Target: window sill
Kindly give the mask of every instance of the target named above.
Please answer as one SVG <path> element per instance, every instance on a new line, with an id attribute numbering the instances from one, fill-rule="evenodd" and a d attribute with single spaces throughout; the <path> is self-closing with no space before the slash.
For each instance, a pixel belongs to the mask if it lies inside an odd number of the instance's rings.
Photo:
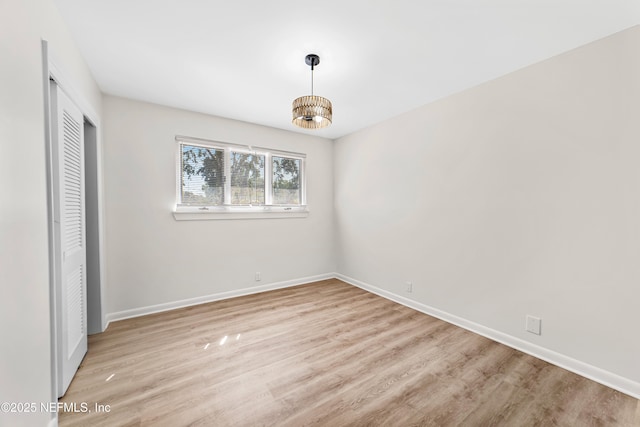
<path id="1" fill-rule="evenodd" d="M 273 207 L 267 207 L 262 209 L 229 208 L 217 209 L 201 210 L 197 208 L 182 208 L 173 212 L 174 220 L 179 221 L 210 220 L 264 219 L 299 218 L 305 218 L 310 214 L 306 207 L 295 207 L 291 208 Z"/>

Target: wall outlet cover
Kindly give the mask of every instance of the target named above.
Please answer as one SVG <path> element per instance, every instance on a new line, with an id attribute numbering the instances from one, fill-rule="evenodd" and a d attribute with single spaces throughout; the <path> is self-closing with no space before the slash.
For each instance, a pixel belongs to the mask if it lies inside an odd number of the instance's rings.
<path id="1" fill-rule="evenodd" d="M 538 335 L 541 335 L 541 319 L 533 316 L 527 315 L 526 318 L 526 325 L 525 327 L 528 332 Z"/>

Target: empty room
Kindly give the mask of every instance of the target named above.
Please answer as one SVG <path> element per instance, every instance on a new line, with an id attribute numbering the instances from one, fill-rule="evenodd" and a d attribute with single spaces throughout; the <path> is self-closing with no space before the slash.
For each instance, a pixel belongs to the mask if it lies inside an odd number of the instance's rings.
<path id="1" fill-rule="evenodd" d="M 333 1 L 298 3 L 281 1 L 163 1 L 1 0 L 0 5 L 0 390 L 0 427 L 115 426 L 640 426 L 640 129 L 640 3 L 636 0 Z"/>

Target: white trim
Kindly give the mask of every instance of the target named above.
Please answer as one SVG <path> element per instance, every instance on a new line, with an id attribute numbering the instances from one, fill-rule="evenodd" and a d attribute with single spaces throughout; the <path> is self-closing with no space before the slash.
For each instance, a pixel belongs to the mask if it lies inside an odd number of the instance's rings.
<path id="1" fill-rule="evenodd" d="M 85 117 L 97 128 L 100 128 L 100 120 L 98 115 L 89 103 L 74 88 L 72 84 L 72 79 L 68 78 L 61 69 L 57 66 L 57 62 L 55 57 L 49 49 L 48 53 L 49 71 L 50 75 L 56 82 L 74 102 L 82 112 Z M 46 39 L 42 41 L 46 43 Z"/>
<path id="2" fill-rule="evenodd" d="M 640 400 L 640 383 L 628 379 L 616 374 L 537 345 L 487 327 L 460 317 L 401 296 L 339 273 L 328 273 L 324 274 L 297 279 L 199 297 L 107 314 L 108 322 L 146 315 L 204 303 L 242 296 L 324 280 L 336 278 L 357 287 L 428 315 L 432 316 L 540 359 L 621 392 Z"/>
<path id="3" fill-rule="evenodd" d="M 53 185 L 53 146 L 52 144 L 50 108 L 51 104 L 50 87 L 50 65 L 48 43 L 46 40 L 41 40 L 42 61 L 43 73 L 43 92 L 45 137 L 47 188 L 47 218 L 49 278 L 48 288 L 49 292 L 50 342 L 51 397 L 52 401 L 57 398 L 57 380 L 58 376 L 57 369 L 57 316 L 56 312 L 57 304 L 55 299 L 56 291 L 56 283 L 54 278 L 56 274 L 55 251 L 53 221 L 54 216 Z M 57 413 L 52 417 L 57 420 Z"/>
<path id="4" fill-rule="evenodd" d="M 246 219 L 271 219 L 294 218 L 305 218 L 309 215 L 309 211 L 305 208 L 299 208 L 265 207 L 258 210 L 249 210 L 253 208 L 239 208 L 200 210 L 197 208 L 179 208 L 182 209 L 173 212 L 174 219 L 178 221 L 207 220 L 223 220 Z"/>
<path id="5" fill-rule="evenodd" d="M 43 48 L 43 65 L 46 59 L 46 71 L 48 74 L 47 78 L 53 78 L 56 82 L 82 111 L 83 115 L 96 129 L 97 174 L 97 178 L 98 194 L 97 193 L 99 214 L 98 219 L 98 238 L 100 265 L 101 320 L 102 331 L 106 330 L 107 324 L 105 313 L 106 313 L 106 247 L 105 240 L 106 238 L 104 221 L 105 215 L 103 165 L 103 154 L 102 127 L 100 117 L 87 100 L 74 88 L 73 79 L 69 78 L 57 64 L 62 63 L 57 60 L 55 53 L 49 48 L 47 40 L 43 39 L 41 41 Z"/>
<path id="6" fill-rule="evenodd" d="M 318 275 L 268 284 L 259 286 L 229 291 L 171 302 L 121 311 L 107 314 L 107 318 L 108 322 L 121 320 L 162 312 L 191 306 L 210 302 L 259 293 L 267 291 L 291 287 L 313 282 L 335 278 L 335 274 L 331 273 Z"/>
<path id="7" fill-rule="evenodd" d="M 53 169 L 51 153 L 52 143 L 50 116 L 49 80 L 53 79 L 59 87 L 63 89 L 81 111 L 83 115 L 96 129 L 96 136 L 98 203 L 99 214 L 98 221 L 98 237 L 100 272 L 100 289 L 101 319 L 102 331 L 106 330 L 106 255 L 104 225 L 104 198 L 102 134 L 102 127 L 100 118 L 89 102 L 74 87 L 73 80 L 64 73 L 59 65 L 64 61 L 58 61 L 46 38 L 41 40 L 44 115 L 45 127 L 45 140 L 47 159 L 47 186 L 48 194 L 47 199 L 49 215 L 48 226 L 53 217 L 53 208 L 51 196 L 52 188 L 51 176 Z M 49 276 L 49 287 L 51 331 L 51 401 L 57 401 L 58 376 L 57 365 L 56 311 L 53 250 L 52 228 L 49 232 Z M 49 427 L 56 427 L 58 423 L 57 412 L 48 423 Z"/>
<path id="8" fill-rule="evenodd" d="M 640 383 L 628 379 L 616 374 L 537 345 L 457 316 L 393 293 L 341 274 L 336 273 L 335 277 L 347 283 L 423 313 L 427 314 L 518 350 L 587 378 L 640 400 Z"/>
<path id="9" fill-rule="evenodd" d="M 294 152 L 275 149 L 255 146 L 250 144 L 242 144 L 218 141 L 203 138 L 183 136 L 181 135 L 176 135 L 174 139 L 178 142 L 184 142 L 192 145 L 217 148 L 233 147 L 237 150 L 243 150 L 248 153 L 256 152 L 262 154 L 269 152 L 276 155 L 303 159 L 307 157 L 305 153 Z"/>
<path id="10" fill-rule="evenodd" d="M 306 187 L 305 154 L 209 140 L 182 136 L 177 135 L 175 139 L 177 143 L 176 148 L 176 202 L 174 210 L 174 219 L 179 220 L 239 219 L 288 218 L 302 218 L 308 216 L 306 201 Z M 183 179 L 183 149 L 185 147 L 195 147 L 210 148 L 224 152 L 224 177 L 229 178 L 231 174 L 231 157 L 232 153 L 240 152 L 262 157 L 264 161 L 264 200 L 262 204 L 254 205 L 239 205 L 231 203 L 231 180 L 224 179 L 224 199 L 220 205 L 209 205 L 182 203 Z M 273 204 L 273 156 L 291 159 L 299 162 L 300 204 Z M 217 214 L 223 214 L 220 218 Z"/>

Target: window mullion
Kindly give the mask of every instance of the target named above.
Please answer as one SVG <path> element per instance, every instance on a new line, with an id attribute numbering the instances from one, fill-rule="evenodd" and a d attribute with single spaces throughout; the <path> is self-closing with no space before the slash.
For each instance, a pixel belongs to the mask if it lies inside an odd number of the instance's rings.
<path id="1" fill-rule="evenodd" d="M 225 153 L 224 158 L 224 205 L 231 205 L 231 150 L 228 146 L 224 150 Z"/>
<path id="2" fill-rule="evenodd" d="M 272 176 L 273 172 L 272 168 L 273 168 L 272 162 L 271 153 L 265 153 L 265 176 L 264 180 L 265 190 L 265 205 L 269 206 L 273 204 L 272 189 Z"/>
<path id="3" fill-rule="evenodd" d="M 305 171 L 306 163 L 306 159 L 300 159 L 299 182 L 300 200 L 300 204 L 306 205 L 306 169 Z"/>
<path id="4" fill-rule="evenodd" d="M 183 203 L 182 194 L 184 186 L 183 177 L 184 179 L 183 153 L 182 155 L 183 149 L 183 144 L 179 142 L 178 147 L 178 151 L 176 155 L 177 171 L 176 169 L 177 175 L 176 195 L 177 205 L 181 205 Z"/>

